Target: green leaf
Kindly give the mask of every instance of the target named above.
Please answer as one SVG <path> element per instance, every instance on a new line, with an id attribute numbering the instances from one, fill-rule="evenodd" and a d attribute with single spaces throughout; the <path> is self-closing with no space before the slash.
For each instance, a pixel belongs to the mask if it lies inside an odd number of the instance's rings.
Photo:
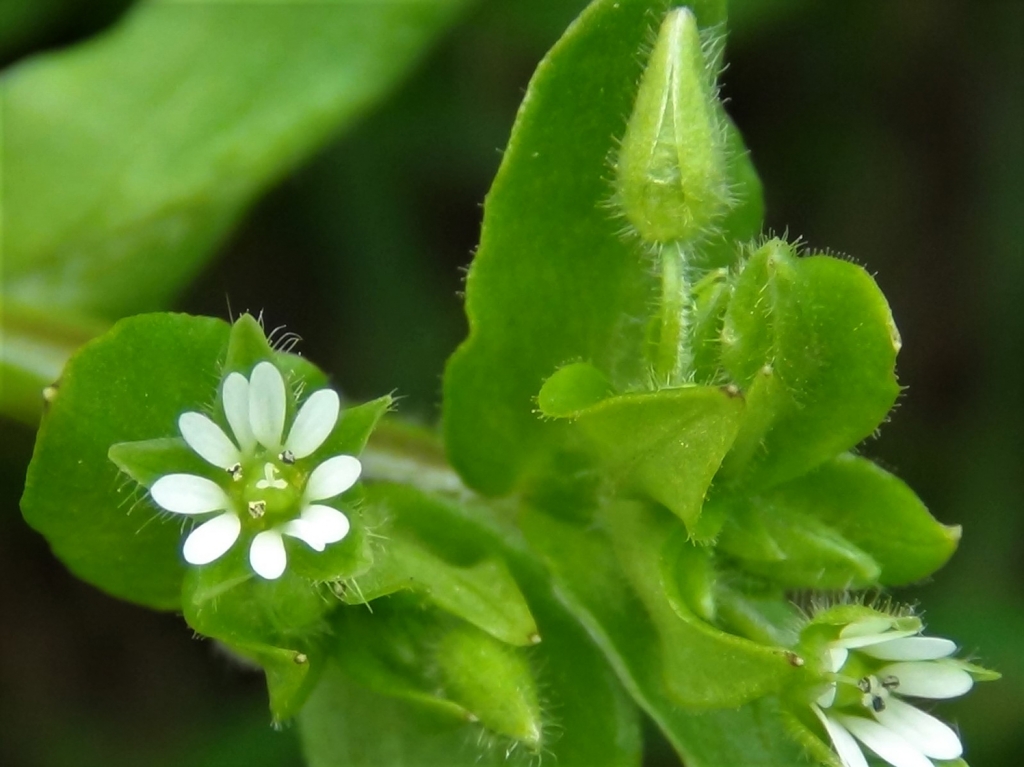
<path id="1" fill-rule="evenodd" d="M 4 76 L 0 89 L 4 110 L 5 294 L 31 306 L 58 307 L 111 317 L 164 304 L 193 276 L 262 190 L 300 163 L 342 126 L 360 115 L 406 71 L 466 3 L 462 0 L 355 3 L 348 2 L 200 3 L 166 0 L 139 4 L 111 31 L 84 45 L 30 59 Z"/>
<path id="2" fill-rule="evenodd" d="M 504 562 L 471 536 L 454 536 L 439 525 L 437 520 L 446 514 L 445 505 L 406 486 L 379 484 L 366 489 L 366 503 L 384 520 L 376 533 L 385 541 L 375 554 L 375 565 L 347 589 L 344 599 L 350 604 L 361 604 L 402 589 L 409 589 L 422 594 L 440 608 L 467 621 L 500 640 L 515 645 L 529 645 L 539 640 L 537 627 L 519 587 Z"/>
<path id="3" fill-rule="evenodd" d="M 21 504 L 26 521 L 46 537 L 58 557 L 79 577 L 116 596 L 160 609 L 179 609 L 183 568 L 180 556 L 181 522 L 160 514 L 144 500 L 130 479 L 120 476 L 107 451 L 116 443 L 176 435 L 179 413 L 214 400 L 216 375 L 229 335 L 229 325 L 219 320 L 171 314 L 140 315 L 117 323 L 111 331 L 83 347 L 67 364 L 55 397 L 42 421 Z"/>
<path id="4" fill-rule="evenodd" d="M 767 513 L 798 514 L 821 521 L 867 554 L 882 567 L 877 581 L 886 586 L 904 585 L 926 578 L 944 565 L 956 549 L 960 536 L 960 526 L 946 526 L 936 521 L 914 492 L 902 481 L 870 461 L 846 453 L 830 461 L 803 477 L 772 489 L 752 499 L 751 503 L 761 505 Z"/>
<path id="5" fill-rule="evenodd" d="M 386 619 L 387 627 L 355 609 L 344 608 L 335 615 L 344 621 L 335 650 L 342 671 L 329 670 L 300 717 L 301 732 L 310 765 L 407 765 L 411 767 L 433 767 L 437 764 L 516 764 L 537 758 L 519 746 L 505 753 L 512 741 L 467 721 L 463 708 L 424 699 L 422 681 L 425 671 L 412 648 L 423 640 L 420 628 L 402 629 L 401 622 L 423 623 L 421 619 L 405 610 L 399 623 Z M 483 551 L 504 560 L 523 590 L 543 642 L 515 653 L 527 652 L 541 691 L 542 751 L 559 764 L 582 767 L 637 767 L 641 756 L 636 712 L 587 634 L 556 600 L 546 574 L 492 509 L 402 488 L 370 487 L 371 491 L 398 492 L 408 497 L 402 502 L 413 508 L 412 494 L 419 494 L 418 513 L 402 513 L 401 524 L 421 531 L 436 551 L 444 551 L 449 557 L 471 561 Z M 390 597 L 372 605 L 382 615 L 394 615 Z M 386 717 L 379 725 L 372 723 L 377 715 Z M 508 689 L 510 698 L 521 693 Z"/>
<path id="6" fill-rule="evenodd" d="M 794 672 L 781 648 L 767 647 L 724 633 L 686 609 L 679 600 L 667 600 L 660 557 L 651 553 L 664 551 L 676 527 L 672 517 L 645 504 L 619 502 L 604 513 L 606 530 L 584 529 L 530 510 L 522 520 L 528 538 L 549 564 L 577 618 L 595 635 L 607 654 L 626 659 L 630 675 L 657 681 L 658 694 L 673 699 L 675 704 L 697 708 L 738 706 L 778 689 Z"/>
<path id="7" fill-rule="evenodd" d="M 532 757 L 521 750 L 507 759 L 503 749 L 494 745 L 481 751 L 481 727 L 453 714 L 397 697 L 385 695 L 351 681 L 336 667 L 330 665 L 299 717 L 300 734 L 307 763 L 311 767 L 431 767 L 438 765 L 454 767 L 494 767 L 528 765 Z"/>
<path id="8" fill-rule="evenodd" d="M 748 392 L 748 414 L 754 428 L 744 429 L 737 440 L 737 455 L 726 464 L 729 475 L 749 486 L 770 486 L 798 476 L 851 447 L 870 435 L 887 415 L 899 391 L 893 366 L 901 343 L 886 302 L 872 278 L 863 269 L 851 263 L 826 256 L 796 257 L 791 247 L 778 239 L 767 243 L 752 255 L 737 278 L 722 330 L 722 364 L 736 383 Z"/>
<path id="9" fill-rule="evenodd" d="M 649 393 L 627 394 L 610 398 L 575 413 L 573 427 L 585 435 L 609 470 L 610 477 L 636 489 L 669 508 L 683 520 L 693 535 L 702 535 L 697 526 L 706 492 L 740 425 L 744 406 L 743 399 L 716 387 L 692 386 Z"/>
<path id="10" fill-rule="evenodd" d="M 450 460 L 469 485 L 488 494 L 501 494 L 515 486 L 562 431 L 537 419 L 532 410 L 540 383 L 566 362 L 584 359 L 606 374 L 620 392 L 647 377 L 643 358 L 644 324 L 635 320 L 649 314 L 654 283 L 641 248 L 620 235 L 621 225 L 605 204 L 612 197 L 606 162 L 614 154 L 633 106 L 642 65 L 638 52 L 648 43 L 651 27 L 671 5 L 667 0 L 600 0 L 589 7 L 541 63 L 531 83 L 485 207 L 481 242 L 466 282 L 466 305 L 471 335 L 450 360 L 445 376 L 444 417 L 445 440 Z M 724 22 L 724 2 L 691 4 L 702 27 Z"/>
<path id="11" fill-rule="evenodd" d="M 716 541 L 718 551 L 738 560 L 744 571 L 761 575 L 786 587 L 842 590 L 849 588 L 863 588 L 877 583 L 881 570 L 876 561 L 834 529 L 815 518 L 813 509 L 798 511 L 784 501 L 775 504 L 771 495 L 710 500 L 708 513 L 719 514 L 726 520 Z"/>
<path id="12" fill-rule="evenodd" d="M 762 765 L 769 767 L 801 763 L 800 751 L 785 738 L 773 698 L 758 698 L 801 673 L 786 663 L 784 652 L 725 634 L 667 600 L 662 584 L 662 564 L 649 553 L 670 545 L 674 525 L 670 516 L 655 517 L 640 504 L 621 504 L 608 519 L 614 523 L 614 531 L 584 530 L 530 510 L 523 519 L 524 530 L 552 568 L 560 597 L 601 648 L 636 701 L 656 722 L 689 767 L 720 767 L 725 764 Z M 707 706 L 736 707 L 731 710 L 716 710 Z"/>

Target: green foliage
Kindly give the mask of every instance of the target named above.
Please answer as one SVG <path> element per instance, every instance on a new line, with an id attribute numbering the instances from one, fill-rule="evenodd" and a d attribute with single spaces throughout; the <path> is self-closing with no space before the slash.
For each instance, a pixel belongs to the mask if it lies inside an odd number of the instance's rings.
<path id="1" fill-rule="evenodd" d="M 161 313 L 124 320 L 73 356 L 49 398 L 22 504 L 25 516 L 76 574 L 114 595 L 159 609 L 180 610 L 192 628 L 265 669 L 273 719 L 297 718 L 310 765 L 528 764 L 543 756 L 563 765 L 634 767 L 640 762 L 639 710 L 650 716 L 689 767 L 836 762 L 811 717 L 811 705 L 833 674 L 826 654 L 848 624 L 866 620 L 912 635 L 922 624 L 911 614 L 888 615 L 853 601 L 801 618 L 785 597 L 790 590 L 880 588 L 926 579 L 953 554 L 960 529 L 941 525 L 902 481 L 851 451 L 883 423 L 899 392 L 894 369 L 900 342 L 885 297 L 862 267 L 826 255 L 803 255 L 783 239 L 759 239 L 763 206 L 758 178 L 715 90 L 724 3 L 670 11 L 668 0 L 595 0 L 548 55 L 532 81 L 485 209 L 482 240 L 465 287 L 470 336 L 450 360 L 444 379 L 444 446 L 429 432 L 380 421 L 394 404 L 389 396 L 346 408 L 318 448 L 305 455 L 264 438 L 220 464 L 197 455 L 178 418 L 205 411 L 225 435 L 233 430 L 227 386 L 244 377 L 246 418 L 260 368 L 287 382 L 282 415 L 288 424 L 328 377 L 306 359 L 274 349 L 251 315 L 233 323 Z M 192 275 L 254 194 L 388 83 L 460 4 L 452 3 L 202 8 L 201 23 L 181 27 L 179 2 L 151 3 L 91 47 L 27 67 L 3 84 L 12 105 L 19 185 L 14 191 L 10 295 L 24 308 L 43 304 L 110 317 L 165 300 Z M 243 541 L 212 561 L 184 568 L 179 519 L 157 511 L 158 484 L 181 472 L 211 485 Z M 362 484 L 329 497 L 351 526 L 326 547 L 263 518 L 280 510 L 244 494 L 249 485 L 281 489 L 296 512 L 316 501 L 311 478 L 329 457 L 361 455 Z M 47 103 L 71 104 L 82 121 L 99 109 L 118 127 L 140 121 L 140 92 L 153 93 L 137 141 L 153 139 L 160 150 L 125 171 L 123 150 L 65 151 L 42 125 Z M 52 173 L 27 171 L 35 154 L 66 164 L 71 181 L 55 194 L 59 220 L 44 228 L 38 202 Z M 267 576 L 246 551 L 259 535 L 280 529 L 289 536 L 287 571 Z M 126 57 L 155 57 L 118 97 L 89 90 Z M 660 17 L 664 22 L 646 62 L 636 57 Z M 181 98 L 203 112 L 201 119 L 177 114 Z M 255 98 L 237 82 L 261 82 Z M 190 90 L 213 79 L 200 100 Z"/>

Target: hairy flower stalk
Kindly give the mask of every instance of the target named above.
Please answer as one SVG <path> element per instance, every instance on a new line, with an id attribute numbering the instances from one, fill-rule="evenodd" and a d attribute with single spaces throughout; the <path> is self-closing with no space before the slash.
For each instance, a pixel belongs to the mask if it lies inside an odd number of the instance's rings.
<path id="1" fill-rule="evenodd" d="M 810 704 L 811 710 L 824 727 L 843 767 L 869 767 L 864 747 L 893 767 L 934 767 L 934 760 L 952 760 L 962 756 L 963 746 L 956 732 L 950 726 L 905 699 L 939 700 L 963 696 L 973 687 L 976 675 L 984 679 L 984 671 L 955 658 L 956 644 L 947 639 L 922 636 L 919 622 L 905 627 L 887 617 L 868 617 L 846 624 L 824 650 L 824 665 L 829 678 L 826 688 Z"/>
<path id="2" fill-rule="evenodd" d="M 299 539 L 317 552 L 345 537 L 351 527 L 345 513 L 322 503 L 349 490 L 359 478 L 362 464 L 352 455 L 336 455 L 317 464 L 307 473 L 295 463 L 311 456 L 324 444 L 339 419 L 340 401 L 337 393 L 327 388 L 312 392 L 299 410 L 285 438 L 287 394 L 283 376 L 271 362 L 257 363 L 249 379 L 237 372 L 227 375 L 222 386 L 223 409 L 234 439 L 203 413 L 186 412 L 178 420 L 179 431 L 189 447 L 208 463 L 223 470 L 221 483 L 195 474 L 175 473 L 159 477 L 149 490 L 155 503 L 170 513 L 200 517 L 216 514 L 196 527 L 186 538 L 182 554 L 188 563 L 202 566 L 220 558 L 237 542 L 244 528 L 254 534 L 249 549 L 249 563 L 256 573 L 269 581 L 281 577 L 288 561 L 283 536 Z"/>

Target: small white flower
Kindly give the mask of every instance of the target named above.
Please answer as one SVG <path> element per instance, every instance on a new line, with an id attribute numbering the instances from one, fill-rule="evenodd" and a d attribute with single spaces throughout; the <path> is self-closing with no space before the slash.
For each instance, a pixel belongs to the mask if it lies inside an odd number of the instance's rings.
<path id="1" fill-rule="evenodd" d="M 192 474 L 171 474 L 159 478 L 149 490 L 154 501 L 166 511 L 184 515 L 219 514 L 196 527 L 187 537 L 182 552 L 188 563 L 200 566 L 217 560 L 235 544 L 245 525 L 257 530 L 249 549 L 249 562 L 255 572 L 267 580 L 279 578 L 288 563 L 282 535 L 298 538 L 318 552 L 349 534 L 350 522 L 344 513 L 321 503 L 346 491 L 356 483 L 362 470 L 358 458 L 339 454 L 320 463 L 306 475 L 293 464 L 313 454 L 333 431 L 340 413 L 340 399 L 334 390 L 322 389 L 312 393 L 304 402 L 285 438 L 284 431 L 287 409 L 287 391 L 281 374 L 271 362 L 258 362 L 249 379 L 237 372 L 229 374 L 221 387 L 224 412 L 234 439 L 203 413 L 185 412 L 177 422 L 184 441 L 205 461 L 225 471 L 225 485 Z"/>
<path id="2" fill-rule="evenodd" d="M 859 742 L 893 767 L 935 767 L 933 760 L 951 760 L 962 756 L 962 744 L 955 731 L 943 722 L 906 701 L 902 697 L 944 699 L 961 696 L 972 688 L 974 679 L 953 656 L 957 648 L 951 640 L 920 636 L 920 630 L 896 630 L 891 620 L 879 617 L 862 620 L 846 626 L 826 650 L 826 663 L 835 680 L 810 706 L 825 728 L 844 767 L 869 767 Z"/>

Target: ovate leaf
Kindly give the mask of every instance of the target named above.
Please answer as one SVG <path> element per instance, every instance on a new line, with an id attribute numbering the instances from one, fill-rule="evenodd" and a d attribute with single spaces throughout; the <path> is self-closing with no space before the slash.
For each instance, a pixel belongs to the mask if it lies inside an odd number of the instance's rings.
<path id="1" fill-rule="evenodd" d="M 774 239 L 757 250 L 744 265 L 735 285 L 722 330 L 722 360 L 725 370 L 748 395 L 748 422 L 737 440 L 736 455 L 725 464 L 731 477 L 742 475 L 747 486 L 766 486 L 792 479 L 848 449 L 870 435 L 884 419 L 899 393 L 894 367 L 900 341 L 885 298 L 867 272 L 852 263 L 827 256 L 797 257 L 790 245 Z"/>

